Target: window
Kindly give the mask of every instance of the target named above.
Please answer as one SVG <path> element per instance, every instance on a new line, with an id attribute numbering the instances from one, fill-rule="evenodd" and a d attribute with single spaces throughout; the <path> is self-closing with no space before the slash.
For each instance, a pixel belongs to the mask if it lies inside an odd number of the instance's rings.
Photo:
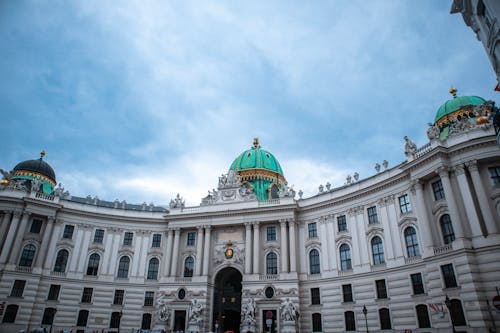
<path id="1" fill-rule="evenodd" d="M 276 241 L 276 227 L 274 226 L 269 226 L 266 228 L 267 234 L 267 238 L 266 236 L 267 241 Z"/>
<path id="2" fill-rule="evenodd" d="M 56 309 L 54 308 L 48 307 L 50 308 L 45 308 L 41 324 L 44 325 L 52 325 L 54 320 L 55 312 L 56 314 Z"/>
<path id="3" fill-rule="evenodd" d="M 408 257 L 415 257 L 420 256 L 419 248 L 418 245 L 418 241 L 415 229 L 413 227 L 409 227 L 405 229 L 404 233 L 406 244 L 407 253 Z"/>
<path id="4" fill-rule="evenodd" d="M 372 207 L 370 207 L 367 209 L 368 219 L 369 224 L 376 223 L 378 223 L 378 219 L 376 207 L 374 206 Z"/>
<path id="5" fill-rule="evenodd" d="M 35 254 L 36 249 L 34 245 L 31 244 L 27 244 L 23 249 L 23 250 L 19 264 L 19 266 L 26 267 L 31 267 L 32 265 Z"/>
<path id="6" fill-rule="evenodd" d="M 386 329 L 387 330 L 392 328 L 389 309 L 385 308 L 381 308 L 383 309 L 379 309 L 379 313 L 380 325 L 382 330 Z"/>
<path id="7" fill-rule="evenodd" d="M 152 245 L 153 248 L 159 248 L 161 245 L 161 234 L 153 234 L 153 238 Z"/>
<path id="8" fill-rule="evenodd" d="M 491 167 L 493 168 L 489 168 L 490 176 L 492 180 L 494 185 L 496 186 L 500 185 L 500 167 Z"/>
<path id="9" fill-rule="evenodd" d="M 126 256 L 120 258 L 119 264 L 117 277 L 120 278 L 128 278 L 128 274 L 130 262 L 130 259 Z"/>
<path id="10" fill-rule="evenodd" d="M 356 329 L 354 313 L 353 311 L 347 311 L 344 313 L 345 323 L 345 330 L 348 331 L 355 331 Z"/>
<path id="11" fill-rule="evenodd" d="M 321 332 L 322 330 L 322 325 L 321 314 L 319 313 L 313 313 L 312 316 L 312 331 L 315 332 Z"/>
<path id="12" fill-rule="evenodd" d="M 278 264 L 277 257 L 276 253 L 272 252 L 271 252 L 266 255 L 266 273 L 267 275 L 271 275 L 278 274 Z"/>
<path id="13" fill-rule="evenodd" d="M 154 291 L 146 291 L 145 293 L 144 306 L 153 306 L 154 298 Z"/>
<path id="14" fill-rule="evenodd" d="M 371 244 L 373 260 L 374 265 L 377 265 L 385 263 L 383 246 L 381 238 L 378 236 L 372 237 Z"/>
<path id="15" fill-rule="evenodd" d="M 317 232 L 317 226 L 315 222 L 308 224 L 308 232 L 309 238 L 316 238 L 318 237 Z"/>
<path id="16" fill-rule="evenodd" d="M 187 235 L 187 246 L 195 246 L 196 238 L 196 233 L 194 232 L 188 232 Z"/>
<path id="17" fill-rule="evenodd" d="M 22 297 L 24 290 L 26 282 L 25 280 L 15 280 L 12 288 L 10 296 L 13 297 Z"/>
<path id="18" fill-rule="evenodd" d="M 314 249 L 309 252 L 310 275 L 311 274 L 320 274 L 320 258 L 319 251 L 315 249 Z"/>
<path id="19" fill-rule="evenodd" d="M 411 211 L 411 207 L 410 205 L 409 198 L 408 194 L 406 194 L 400 197 L 399 198 L 400 213 L 405 214 Z"/>
<path id="20" fill-rule="evenodd" d="M 424 294 L 424 287 L 421 273 L 416 273 L 410 275 L 412 285 L 413 293 L 414 295 L 423 294 Z"/>
<path id="21" fill-rule="evenodd" d="M 97 276 L 100 259 L 100 258 L 99 254 L 95 253 L 93 253 L 89 258 L 87 270 L 87 273 L 85 274 L 92 276 Z"/>
<path id="22" fill-rule="evenodd" d="M 113 301 L 113 304 L 116 305 L 123 305 L 124 294 L 124 290 L 115 290 Z"/>
<path id="23" fill-rule="evenodd" d="M 81 301 L 81 303 L 91 303 L 92 301 L 93 288 L 85 288 L 84 287 L 82 296 Z"/>
<path id="24" fill-rule="evenodd" d="M 194 258 L 190 256 L 185 259 L 184 270 L 184 277 L 191 277 L 193 276 L 194 264 Z"/>
<path id="25" fill-rule="evenodd" d="M 59 251 L 58 250 L 54 267 L 54 272 L 65 272 L 66 267 L 69 255 L 69 253 L 67 250 L 63 249 Z"/>
<path id="26" fill-rule="evenodd" d="M 440 218 L 440 224 L 443 237 L 444 244 L 448 244 L 452 243 L 455 239 L 454 231 L 450 217 L 447 213 Z"/>
<path id="27" fill-rule="evenodd" d="M 157 280 L 158 278 L 159 264 L 159 260 L 156 258 L 152 258 L 149 262 L 148 268 L 147 279 L 153 280 Z"/>
<path id="28" fill-rule="evenodd" d="M 430 328 L 431 326 L 427 306 L 423 304 L 421 304 L 416 306 L 416 314 L 419 328 Z"/>
<path id="29" fill-rule="evenodd" d="M 270 193 L 270 199 L 278 199 L 279 197 L 279 190 L 278 188 L 275 184 L 271 186 Z"/>
<path id="30" fill-rule="evenodd" d="M 132 245 L 133 237 L 133 233 L 131 232 L 125 232 L 124 236 L 123 245 L 124 246 L 130 246 Z"/>
<path id="31" fill-rule="evenodd" d="M 31 225 L 30 230 L 29 232 L 32 233 L 38 234 L 40 233 L 43 221 L 41 219 L 35 218 L 34 218 Z"/>
<path id="32" fill-rule="evenodd" d="M 445 288 L 448 288 L 457 287 L 457 282 L 455 276 L 454 270 L 452 264 L 449 264 L 441 266 L 441 269 L 445 286 Z"/>
<path id="33" fill-rule="evenodd" d="M 352 269 L 351 260 L 350 248 L 349 247 L 347 244 L 342 244 L 340 247 L 340 253 L 341 269 L 342 271 Z"/>
<path id="34" fill-rule="evenodd" d="M 432 183 L 432 188 L 434 196 L 435 201 L 441 200 L 445 198 L 444 190 L 442 184 L 441 180 L 435 181 L 437 182 Z"/>
<path id="35" fill-rule="evenodd" d="M 386 283 L 384 279 L 380 280 L 376 280 L 376 286 L 377 298 L 379 299 L 383 299 L 387 298 L 387 294 Z"/>
<path id="36" fill-rule="evenodd" d="M 80 310 L 78 315 L 77 324 L 76 326 L 81 327 L 86 327 L 87 325 L 88 318 L 89 314 L 89 311 L 87 310 Z"/>
<path id="37" fill-rule="evenodd" d="M 151 325 L 152 315 L 149 313 L 144 313 L 142 317 L 141 331 L 142 330 L 149 330 L 151 329 Z"/>
<path id="38" fill-rule="evenodd" d="M 320 293 L 320 289 L 318 288 L 312 288 L 310 289 L 311 297 L 311 304 L 313 305 L 317 305 L 321 304 Z"/>
<path id="39" fill-rule="evenodd" d="M 51 284 L 49 290 L 48 297 L 47 295 L 47 300 L 51 300 L 55 301 L 58 300 L 59 295 L 61 286 L 59 285 L 57 285 Z"/>
<path id="40" fill-rule="evenodd" d="M 347 227 L 346 216 L 344 215 L 340 215 L 342 216 L 338 216 L 337 219 L 338 231 L 340 232 L 347 231 Z"/>
<path id="41" fill-rule="evenodd" d="M 343 301 L 344 302 L 353 302 L 352 284 L 347 284 L 346 285 L 342 285 Z"/>
<path id="42" fill-rule="evenodd" d="M 113 312 L 111 315 L 110 324 L 110 328 L 119 328 L 120 324 L 120 322 L 122 314 L 121 312 Z"/>
<path id="43" fill-rule="evenodd" d="M 452 299 L 451 302 L 450 312 L 452 323 L 456 326 L 467 326 L 462 306 L 461 301 L 457 299 Z"/>
<path id="44" fill-rule="evenodd" d="M 74 226 L 70 225 L 65 225 L 64 231 L 63 234 L 63 239 L 72 239 L 73 234 L 74 230 Z"/>
<path id="45" fill-rule="evenodd" d="M 9 305 L 8 305 L 5 311 L 2 323 L 14 323 L 16 318 L 19 306 L 17 305 L 11 304 Z"/>
<path id="46" fill-rule="evenodd" d="M 95 231 L 94 238 L 93 242 L 95 243 L 102 244 L 103 242 L 104 234 L 104 230 L 102 229 L 96 229 Z"/>

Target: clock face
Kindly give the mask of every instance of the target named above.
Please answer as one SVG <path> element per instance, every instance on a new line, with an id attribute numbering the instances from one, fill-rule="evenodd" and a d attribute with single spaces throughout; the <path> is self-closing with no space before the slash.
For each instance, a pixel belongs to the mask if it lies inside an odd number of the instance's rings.
<path id="1" fill-rule="evenodd" d="M 225 255 L 226 259 L 231 259 L 233 256 L 233 249 L 229 248 L 227 248 L 225 252 Z"/>

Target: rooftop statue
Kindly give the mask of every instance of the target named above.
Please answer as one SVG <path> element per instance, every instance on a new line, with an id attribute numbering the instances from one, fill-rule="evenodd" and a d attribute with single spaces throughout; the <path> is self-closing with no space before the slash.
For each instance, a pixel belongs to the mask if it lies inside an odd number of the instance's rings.
<path id="1" fill-rule="evenodd" d="M 405 155 L 408 157 L 413 157 L 415 154 L 417 150 L 417 145 L 406 136 L 404 138 L 405 142 L 405 146 L 404 147 L 405 151 Z"/>

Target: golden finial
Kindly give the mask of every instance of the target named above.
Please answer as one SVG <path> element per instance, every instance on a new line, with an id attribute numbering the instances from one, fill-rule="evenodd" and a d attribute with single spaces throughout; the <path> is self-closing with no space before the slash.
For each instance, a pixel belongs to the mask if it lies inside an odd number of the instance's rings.
<path id="1" fill-rule="evenodd" d="M 256 136 L 253 140 L 253 146 L 254 148 L 258 148 L 259 146 L 259 140 Z"/>
<path id="2" fill-rule="evenodd" d="M 449 93 L 452 94 L 453 98 L 456 98 L 457 96 L 457 89 L 452 86 L 449 90 Z"/>
<path id="3" fill-rule="evenodd" d="M 42 150 L 40 153 L 40 159 L 42 159 L 46 154 L 45 150 Z"/>

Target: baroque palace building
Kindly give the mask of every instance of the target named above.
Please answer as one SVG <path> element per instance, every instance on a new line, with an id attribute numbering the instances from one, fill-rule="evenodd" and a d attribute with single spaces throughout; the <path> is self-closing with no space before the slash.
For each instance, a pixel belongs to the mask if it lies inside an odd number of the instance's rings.
<path id="1" fill-rule="evenodd" d="M 0 332 L 15 332 L 43 327 L 53 331 L 94 332 L 128 332 L 139 329 L 203 332 L 310 332 L 377 331 L 451 332 L 453 326 L 457 331 L 470 332 L 499 331 L 500 315 L 493 301 L 500 283 L 500 152 L 492 123 L 497 110 L 493 102 L 474 96 L 459 96 L 452 90 L 453 97 L 441 106 L 427 132 L 429 141 L 419 148 L 405 136 L 405 161 L 391 168 L 385 162 L 375 166 L 376 174 L 364 179 L 355 174 L 341 187 L 320 186 L 317 194 L 307 198 L 288 187 L 282 168 L 273 154 L 261 148 L 258 140 L 234 160 L 227 173 L 219 177 L 218 186 L 195 207 L 186 207 L 179 194 L 167 207 L 76 197 L 57 185 L 55 172 L 43 158 L 21 162 L 4 175 L 0 188 Z"/>

